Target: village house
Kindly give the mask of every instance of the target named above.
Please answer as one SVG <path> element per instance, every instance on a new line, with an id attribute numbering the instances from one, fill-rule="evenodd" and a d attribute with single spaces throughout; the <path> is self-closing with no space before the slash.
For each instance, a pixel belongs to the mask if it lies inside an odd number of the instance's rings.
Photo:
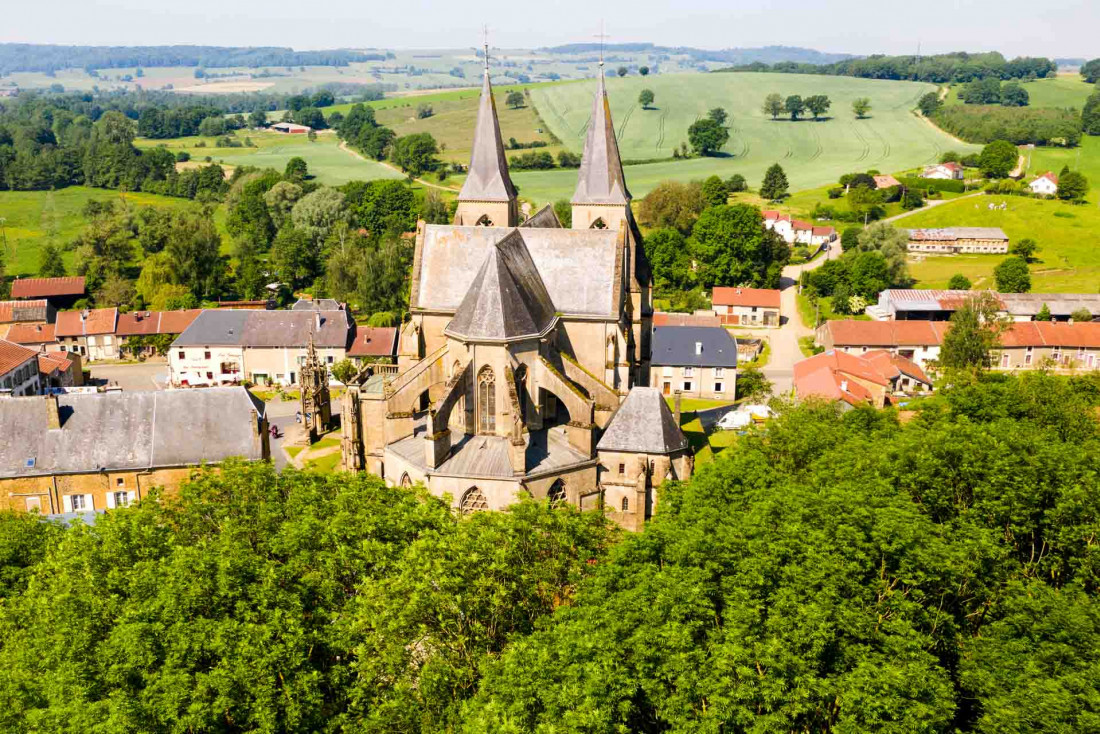
<path id="1" fill-rule="evenodd" d="M 19 301 L 17 300 L 0 301 L 0 338 L 4 338 L 12 325 L 21 324 L 52 324 L 56 317 L 56 309 L 45 299 Z"/>
<path id="2" fill-rule="evenodd" d="M 85 296 L 85 278 L 81 276 L 45 278 L 18 278 L 12 283 L 11 292 L 11 297 L 18 300 L 39 299 L 47 299 L 55 309 L 63 309 L 72 308 L 78 300 Z"/>
<path id="3" fill-rule="evenodd" d="M 736 384 L 738 353 L 736 341 L 724 327 L 665 326 L 653 328 L 652 355 L 652 372 L 654 381 L 665 396 L 679 392 L 688 397 L 721 400 L 734 400 L 736 396 Z"/>
<path id="4" fill-rule="evenodd" d="M 930 392 L 932 388 L 932 381 L 917 364 L 899 355 L 886 350 L 874 350 L 858 355 L 836 350 L 828 350 L 794 364 L 794 388 L 797 399 L 813 397 L 839 401 L 848 406 L 871 405 L 881 409 L 890 400 L 916 393 Z"/>
<path id="5" fill-rule="evenodd" d="M 298 384 L 300 369 L 306 358 L 311 339 L 323 363 L 329 367 L 345 358 L 353 331 L 353 324 L 346 310 L 326 311 L 308 311 L 224 310 L 203 310 L 173 342 L 168 352 L 170 384 L 178 387 L 235 384 L 247 379 L 254 384 L 289 386 Z"/>
<path id="6" fill-rule="evenodd" d="M 872 176 L 876 189 L 880 190 L 895 187 L 900 187 L 901 183 L 893 176 L 888 174 L 881 174 Z"/>
<path id="7" fill-rule="evenodd" d="M 877 303 L 868 307 L 865 312 L 875 320 L 923 320 L 944 321 L 949 320 L 953 313 L 970 298 L 979 295 L 981 291 L 914 289 L 888 289 L 881 292 Z M 1042 310 L 1045 304 L 1054 321 L 1069 321 L 1074 313 L 1083 310 L 1100 317 L 1100 294 L 1036 293 L 1000 293 L 988 291 L 996 300 L 999 306 L 998 314 L 1014 321 L 1032 321 Z"/>
<path id="8" fill-rule="evenodd" d="M 1057 194 L 1059 184 L 1057 176 L 1052 171 L 1048 171 L 1028 184 L 1030 191 L 1037 195 L 1053 197 Z"/>
<path id="9" fill-rule="evenodd" d="M 958 163 L 954 162 L 949 162 L 926 166 L 920 177 L 928 179 L 953 180 L 963 180 L 965 175 L 964 167 Z"/>
<path id="10" fill-rule="evenodd" d="M 667 479 L 688 479 L 692 468 L 688 448 L 659 394 L 637 394 L 649 382 L 651 369 L 651 279 L 619 154 L 601 66 L 572 204 L 571 228 L 564 228 L 551 205 L 524 219 L 511 181 L 486 64 L 468 173 L 461 191 L 453 225 L 418 223 L 410 298 L 410 316 L 399 336 L 397 374 L 363 372 L 363 380 L 348 386 L 341 417 L 344 467 L 378 473 L 390 484 L 408 486 L 421 481 L 433 495 L 448 496 L 460 512 L 503 509 L 525 496 L 559 505 L 599 510 L 624 527 L 638 529 L 653 512 L 657 487 Z"/>
<path id="11" fill-rule="evenodd" d="M 55 324 L 41 323 L 19 323 L 8 326 L 5 338 L 9 341 L 43 352 L 51 349 L 58 350 L 59 346 L 55 334 Z"/>
<path id="12" fill-rule="evenodd" d="M 185 331 L 190 324 L 200 315 L 201 309 L 172 311 L 140 311 L 123 314 L 119 314 L 115 333 L 120 353 L 129 356 L 151 356 L 157 353 L 157 346 L 164 346 Z"/>
<path id="13" fill-rule="evenodd" d="M 38 365 L 39 352 L 5 340 L 0 340 L 0 399 L 7 399 L 14 396 L 38 395 L 41 389 Z"/>
<path id="14" fill-rule="evenodd" d="M 836 239 L 837 235 L 835 228 L 828 226 L 816 226 L 808 222 L 792 219 L 790 215 L 771 210 L 763 211 L 765 229 L 776 232 L 787 244 L 801 244 L 811 247 L 818 247 L 829 244 Z"/>
<path id="15" fill-rule="evenodd" d="M 87 361 L 119 358 L 118 342 L 115 334 L 118 314 L 116 308 L 97 309 L 74 311 L 63 311 L 58 313 L 54 332 L 58 345 L 62 351 L 77 353 Z"/>
<path id="16" fill-rule="evenodd" d="M 0 509 L 52 514 L 109 510 L 140 500 L 154 487 L 163 487 L 171 494 L 201 465 L 217 464 L 235 456 L 251 461 L 267 460 L 270 454 L 264 405 L 245 389 L 238 387 L 188 391 L 117 392 L 68 394 L 0 400 Z"/>
<path id="17" fill-rule="evenodd" d="M 80 387 L 84 385 L 81 359 L 79 354 L 56 351 L 38 352 L 38 361 L 40 385 L 41 392 L 45 393 L 53 389 L 64 389 L 74 387 Z"/>
<path id="18" fill-rule="evenodd" d="M 347 352 L 347 357 L 359 364 L 371 363 L 380 364 L 397 364 L 398 327 L 369 327 L 358 326 L 350 347 Z"/>
<path id="19" fill-rule="evenodd" d="M 950 227 L 927 229 L 909 229 L 907 252 L 937 254 L 1004 254 L 1008 252 L 1009 238 L 1000 228 L 988 227 Z"/>
<path id="20" fill-rule="evenodd" d="M 712 307 L 714 314 L 720 318 L 722 324 L 739 326 L 777 328 L 781 325 L 781 295 L 779 290 L 732 287 L 715 287 L 712 292 Z"/>
<path id="21" fill-rule="evenodd" d="M 880 321 L 830 320 L 819 326 L 815 333 L 816 344 L 827 350 L 833 350 L 860 355 L 874 350 L 883 349 L 911 360 L 924 370 L 929 362 L 938 360 L 943 336 L 949 324 L 941 321 Z"/>

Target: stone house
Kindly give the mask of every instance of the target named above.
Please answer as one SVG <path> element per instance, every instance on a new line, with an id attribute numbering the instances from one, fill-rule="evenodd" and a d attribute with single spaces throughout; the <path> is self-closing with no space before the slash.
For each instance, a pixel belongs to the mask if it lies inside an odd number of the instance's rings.
<path id="1" fill-rule="evenodd" d="M 679 392 L 688 397 L 721 400 L 735 400 L 738 352 L 736 341 L 724 327 L 665 326 L 653 328 L 652 378 L 664 396 Z"/>
<path id="2" fill-rule="evenodd" d="M 81 358 L 79 354 L 56 351 L 38 352 L 38 362 L 41 392 L 46 393 L 49 389 L 80 387 L 84 384 Z"/>
<path id="3" fill-rule="evenodd" d="M 819 326 L 815 333 L 815 343 L 825 349 L 861 355 L 874 350 L 883 349 L 909 359 L 923 369 L 930 363 L 938 360 L 943 337 L 949 323 L 940 321 L 882 321 L 830 320 Z"/>
<path id="4" fill-rule="evenodd" d="M 120 353 L 130 356 L 152 356 L 156 354 L 156 346 L 152 342 L 155 337 L 174 337 L 182 334 L 199 315 L 202 311 L 198 309 L 172 311 L 140 311 L 123 314 L 119 314 L 115 333 Z M 142 343 L 135 347 L 136 342 Z"/>
<path id="5" fill-rule="evenodd" d="M 115 335 L 118 315 L 116 307 L 75 311 L 63 311 L 58 313 L 55 325 L 55 337 L 62 351 L 78 353 L 85 361 L 92 361 L 106 359 L 116 359 L 120 356 L 118 339 Z"/>
<path id="6" fill-rule="evenodd" d="M 154 487 L 163 487 L 171 494 L 200 465 L 217 464 L 235 456 L 252 461 L 267 460 L 270 455 L 264 405 L 242 387 L 187 391 L 118 392 L 68 394 L 0 400 L 0 509 L 38 512 L 44 515 L 109 510 L 141 499 Z"/>
<path id="7" fill-rule="evenodd" d="M 715 287 L 712 292 L 712 307 L 714 314 L 721 318 L 721 323 L 727 325 L 750 326 L 761 326 L 769 328 L 778 328 L 781 323 L 781 295 L 779 290 L 732 287 Z"/>
<path id="8" fill-rule="evenodd" d="M 908 229 L 909 239 L 907 252 L 935 254 L 1004 254 L 1008 252 L 1009 238 L 1000 228 L 990 227 L 948 227 L 950 228 Z"/>
<path id="9" fill-rule="evenodd" d="M 0 340 L 0 395 L 4 398 L 40 394 L 41 386 L 38 367 L 38 352 L 6 340 Z"/>
<path id="10" fill-rule="evenodd" d="M 55 325 L 46 323 L 20 323 L 9 325 L 5 339 L 10 341 L 38 351 L 44 352 L 48 350 L 59 350 L 60 347 L 55 335 Z"/>
<path id="11" fill-rule="evenodd" d="M 828 226 L 816 226 L 808 222 L 792 219 L 791 215 L 772 210 L 764 210 L 763 215 L 765 228 L 775 232 L 789 244 L 801 244 L 811 247 L 819 247 L 835 240 L 837 236 L 835 228 Z"/>
<path id="12" fill-rule="evenodd" d="M 35 300 L 20 300 L 0 301 L 0 337 L 2 337 L 6 326 L 21 324 L 52 324 L 56 318 L 56 310 L 48 300 L 43 299 Z"/>

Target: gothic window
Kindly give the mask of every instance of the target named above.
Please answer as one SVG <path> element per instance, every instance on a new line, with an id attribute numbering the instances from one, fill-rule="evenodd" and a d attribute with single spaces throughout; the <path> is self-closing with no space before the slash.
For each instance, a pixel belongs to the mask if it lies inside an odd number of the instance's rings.
<path id="1" fill-rule="evenodd" d="M 468 489 L 462 497 L 460 509 L 463 514 L 470 514 L 475 512 L 484 511 L 489 509 L 487 501 L 480 489 L 475 486 Z"/>
<path id="2" fill-rule="evenodd" d="M 622 500 L 622 512 L 629 512 L 629 499 L 625 497 Z"/>
<path id="3" fill-rule="evenodd" d="M 484 366 L 478 375 L 477 390 L 478 432 L 483 433 L 495 433 L 495 376 L 490 366 Z"/>
<path id="4" fill-rule="evenodd" d="M 476 222 L 476 226 L 483 226 L 490 227 L 494 226 L 492 220 L 486 215 L 482 215 Z"/>
<path id="5" fill-rule="evenodd" d="M 548 493 L 548 497 L 549 503 L 552 508 L 563 506 L 567 504 L 568 500 L 565 486 L 562 480 L 558 479 L 552 485 Z"/>
<path id="6" fill-rule="evenodd" d="M 602 217 L 599 217 L 592 223 L 590 228 L 595 229 L 601 229 L 599 230 L 607 229 L 607 225 Z"/>
<path id="7" fill-rule="evenodd" d="M 401 478 L 400 485 L 403 488 L 410 488 L 412 485 L 411 479 L 407 473 L 404 473 Z"/>

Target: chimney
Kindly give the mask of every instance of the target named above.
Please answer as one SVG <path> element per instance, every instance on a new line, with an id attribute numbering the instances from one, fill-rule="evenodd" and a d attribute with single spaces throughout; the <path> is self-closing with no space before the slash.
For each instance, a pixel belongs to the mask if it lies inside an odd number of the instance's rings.
<path id="1" fill-rule="evenodd" d="M 316 330 L 320 330 L 322 326 L 322 319 L 321 314 L 319 311 L 315 313 Z"/>
<path id="2" fill-rule="evenodd" d="M 81 311 L 81 315 L 80 316 L 82 323 L 86 321 L 89 315 L 89 310 L 85 309 Z"/>
<path id="3" fill-rule="evenodd" d="M 679 389 L 674 392 L 674 415 L 676 424 L 680 426 L 681 418 L 681 401 L 682 393 Z"/>
<path id="4" fill-rule="evenodd" d="M 57 396 L 55 395 L 47 395 L 45 398 L 46 402 L 47 422 L 48 429 L 53 430 L 59 430 L 61 426 Z"/>
<path id="5" fill-rule="evenodd" d="M 695 353 L 698 357 L 698 355 L 702 355 L 703 351 L 703 346 L 702 342 L 695 342 Z"/>

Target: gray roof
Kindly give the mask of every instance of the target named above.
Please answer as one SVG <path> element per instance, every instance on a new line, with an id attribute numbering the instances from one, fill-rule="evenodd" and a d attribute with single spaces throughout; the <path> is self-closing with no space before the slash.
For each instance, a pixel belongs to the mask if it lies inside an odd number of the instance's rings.
<path id="1" fill-rule="evenodd" d="M 483 81 L 468 173 L 458 198 L 462 200 L 485 201 L 510 201 L 515 195 L 515 190 L 510 178 L 488 71 L 486 68 Z"/>
<path id="2" fill-rule="evenodd" d="M 631 197 L 626 184 L 605 87 L 602 65 L 601 65 L 591 118 L 588 124 L 587 135 L 576 189 L 572 199 L 572 203 L 609 204 L 627 204 Z"/>
<path id="3" fill-rule="evenodd" d="M 552 205 L 547 204 L 537 212 L 522 223 L 519 227 L 530 228 L 562 228 L 562 225 Z"/>
<path id="4" fill-rule="evenodd" d="M 1007 240 L 1009 239 L 1002 229 L 993 227 L 948 227 L 940 228 L 908 229 L 910 240 L 925 241 L 953 241 L 959 239 L 974 239 Z"/>
<path id="5" fill-rule="evenodd" d="M 337 311 L 342 309 L 340 302 L 334 299 L 299 299 L 291 308 L 295 311 Z"/>
<path id="6" fill-rule="evenodd" d="M 449 335 L 470 340 L 503 341 L 540 336 L 546 333 L 556 321 L 555 308 L 518 229 L 490 248 L 478 273 L 472 282 L 454 317 L 444 331 Z"/>
<path id="7" fill-rule="evenodd" d="M 263 458 L 256 424 L 264 411 L 264 404 L 240 386 L 183 390 L 56 395 L 62 425 L 59 430 L 48 430 L 46 397 L 13 398 L 0 401 L 0 477 L 13 477 L 199 465 L 238 456 L 255 461 Z"/>
<path id="8" fill-rule="evenodd" d="M 347 348 L 351 325 L 346 311 L 284 311 L 212 309 L 203 311 L 181 335 L 173 342 L 173 346 L 305 347 L 312 331 L 316 347 Z"/>
<path id="9" fill-rule="evenodd" d="M 614 415 L 597 445 L 597 451 L 617 451 L 656 454 L 666 454 L 685 449 L 688 445 L 688 441 L 676 423 L 675 418 L 660 391 L 651 387 L 633 387 Z"/>
<path id="10" fill-rule="evenodd" d="M 737 348 L 736 341 L 724 327 L 676 326 L 653 327 L 652 352 L 652 365 L 659 366 L 726 367 L 733 368 L 737 367 Z M 698 344 L 702 345 L 701 353 L 697 353 Z"/>
<path id="11" fill-rule="evenodd" d="M 412 435 L 389 444 L 386 448 L 412 464 L 435 475 L 480 478 L 514 479 L 509 447 L 510 439 L 506 437 L 483 435 L 469 435 L 457 430 L 451 432 L 452 452 L 439 467 L 432 469 L 426 466 L 423 443 L 424 427 L 418 426 Z M 593 460 L 571 446 L 562 428 L 532 431 L 528 436 L 530 442 L 525 455 L 525 475 L 531 475 L 586 463 Z"/>
<path id="12" fill-rule="evenodd" d="M 620 233 L 612 230 L 580 230 L 549 228 L 519 228 L 520 234 L 557 311 L 565 314 L 611 317 L 618 314 L 616 268 L 619 253 L 618 240 Z M 465 227 L 449 225 L 425 225 L 414 287 L 413 307 L 430 310 L 453 311 L 458 308 L 493 245 L 514 230 L 498 227 Z"/>
<path id="13" fill-rule="evenodd" d="M 1033 293 L 998 293 L 998 298 L 1004 305 L 1006 312 L 1014 316 L 1037 315 L 1045 304 L 1053 316 L 1068 317 L 1075 311 L 1083 308 L 1095 315 L 1100 315 L 1100 294 Z"/>

